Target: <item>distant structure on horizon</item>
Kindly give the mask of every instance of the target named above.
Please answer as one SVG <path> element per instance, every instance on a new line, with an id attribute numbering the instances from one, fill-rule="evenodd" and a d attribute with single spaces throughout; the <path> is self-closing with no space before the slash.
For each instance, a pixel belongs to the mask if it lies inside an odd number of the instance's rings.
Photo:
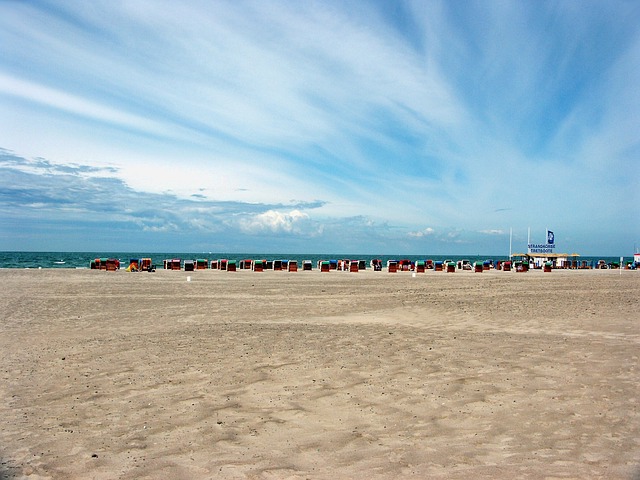
<path id="1" fill-rule="evenodd" d="M 511 257 L 518 257 L 533 265 L 537 268 L 539 268 L 551 261 L 553 268 L 578 268 L 578 258 L 581 255 L 577 253 L 555 253 L 556 246 L 555 241 L 555 233 L 547 228 L 546 233 L 546 243 L 541 244 L 537 243 L 532 243 L 530 239 L 530 228 L 528 232 L 527 253 L 520 253 L 510 254 Z"/>

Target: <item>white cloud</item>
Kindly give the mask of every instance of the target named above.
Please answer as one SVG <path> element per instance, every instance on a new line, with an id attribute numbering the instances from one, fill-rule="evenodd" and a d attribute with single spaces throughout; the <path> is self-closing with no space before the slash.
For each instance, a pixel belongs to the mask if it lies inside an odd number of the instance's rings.
<path id="1" fill-rule="evenodd" d="M 429 227 L 419 231 L 414 231 L 408 232 L 408 236 L 413 237 L 419 238 L 423 237 L 432 236 L 436 233 L 434 229 L 430 227 Z"/>
<path id="2" fill-rule="evenodd" d="M 239 225 L 243 231 L 253 234 L 265 232 L 266 231 L 274 233 L 301 233 L 301 226 L 310 218 L 308 214 L 296 209 L 287 213 L 275 210 L 270 210 L 253 216 L 248 218 L 244 218 L 239 221 Z"/>

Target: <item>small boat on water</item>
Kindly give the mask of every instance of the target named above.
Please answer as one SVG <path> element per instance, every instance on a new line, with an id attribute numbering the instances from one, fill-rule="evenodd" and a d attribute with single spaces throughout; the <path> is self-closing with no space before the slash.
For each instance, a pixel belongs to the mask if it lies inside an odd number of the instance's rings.
<path id="1" fill-rule="evenodd" d="M 63 260 L 59 260 L 61 261 L 54 261 L 53 263 L 57 265 L 63 265 L 67 263 Z"/>

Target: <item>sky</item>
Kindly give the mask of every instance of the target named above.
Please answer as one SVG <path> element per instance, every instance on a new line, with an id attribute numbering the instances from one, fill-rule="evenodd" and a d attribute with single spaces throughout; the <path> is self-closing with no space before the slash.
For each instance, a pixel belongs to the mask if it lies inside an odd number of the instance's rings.
<path id="1" fill-rule="evenodd" d="M 528 242 L 545 243 L 547 228 L 555 233 L 556 252 L 589 255 L 631 255 L 640 242 L 640 195 L 638 191 L 640 141 L 640 3 L 636 1 L 382 1 L 366 0 L 286 1 L 108 0 L 28 1 L 0 0 L 0 250 L 67 251 L 214 252 L 505 255 L 525 250 Z"/>

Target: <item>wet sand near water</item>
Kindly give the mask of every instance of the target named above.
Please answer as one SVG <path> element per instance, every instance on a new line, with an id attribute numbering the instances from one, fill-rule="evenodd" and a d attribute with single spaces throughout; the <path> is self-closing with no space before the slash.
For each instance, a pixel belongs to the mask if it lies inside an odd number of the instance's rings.
<path id="1" fill-rule="evenodd" d="M 329 272 L 224 272 L 216 271 L 136 273 L 81 270 L 8 270 L 0 270 L 0 351 L 2 381 L 0 385 L 0 478 L 56 479 L 431 478 L 640 478 L 640 314 L 638 309 L 640 271 L 590 271 L 443 273 Z"/>

